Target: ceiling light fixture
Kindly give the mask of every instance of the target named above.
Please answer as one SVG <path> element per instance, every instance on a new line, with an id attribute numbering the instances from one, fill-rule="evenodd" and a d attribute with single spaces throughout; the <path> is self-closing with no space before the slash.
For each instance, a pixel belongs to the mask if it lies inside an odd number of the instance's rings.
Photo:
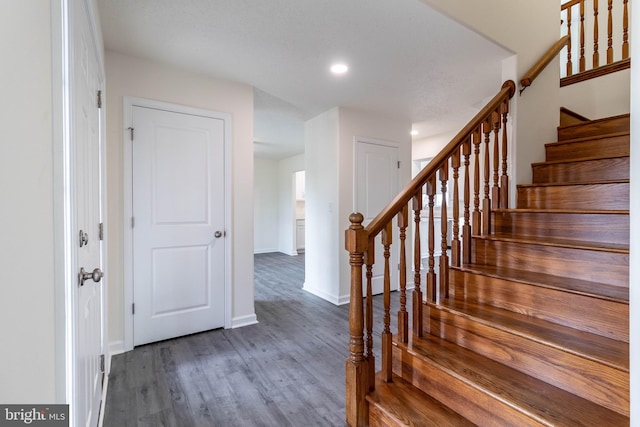
<path id="1" fill-rule="evenodd" d="M 347 72 L 348 70 L 348 66 L 345 64 L 341 63 L 337 63 L 337 64 L 332 65 L 330 69 L 332 73 L 337 74 L 343 74 Z"/>
<path id="2" fill-rule="evenodd" d="M 410 134 L 413 136 L 417 136 L 418 135 L 418 131 L 416 130 L 411 130 Z"/>

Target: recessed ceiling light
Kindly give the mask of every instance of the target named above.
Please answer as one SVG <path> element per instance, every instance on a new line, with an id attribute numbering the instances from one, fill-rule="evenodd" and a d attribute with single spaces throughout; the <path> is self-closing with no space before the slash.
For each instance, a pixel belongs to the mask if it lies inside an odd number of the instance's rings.
<path id="1" fill-rule="evenodd" d="M 332 73 L 337 74 L 343 74 L 347 72 L 348 71 L 348 67 L 347 65 L 342 63 L 340 63 L 332 65 L 330 69 Z"/>
<path id="2" fill-rule="evenodd" d="M 414 136 L 418 135 L 418 131 L 416 130 L 411 130 L 410 134 L 413 136 Z"/>

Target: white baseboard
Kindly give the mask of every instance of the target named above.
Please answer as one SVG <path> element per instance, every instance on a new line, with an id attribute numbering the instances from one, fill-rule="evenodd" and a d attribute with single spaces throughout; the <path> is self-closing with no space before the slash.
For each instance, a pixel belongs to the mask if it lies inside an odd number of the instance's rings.
<path id="1" fill-rule="evenodd" d="M 233 318 L 231 328 L 237 328 L 252 325 L 254 324 L 258 324 L 257 316 L 254 314 L 250 314 L 252 315 L 247 315 Z"/>
<path id="2" fill-rule="evenodd" d="M 278 249 L 274 248 L 268 248 L 264 249 L 254 249 L 254 254 L 259 254 L 268 253 L 279 252 Z"/>
<path id="3" fill-rule="evenodd" d="M 109 358 L 114 355 L 120 354 L 125 352 L 124 342 L 123 340 L 119 340 L 117 341 L 113 341 L 109 342 L 108 347 L 109 345 L 108 352 Z"/>
<path id="4" fill-rule="evenodd" d="M 307 285 L 306 281 L 303 285 L 303 290 L 308 292 L 314 295 L 335 305 L 341 305 L 349 303 L 349 295 L 340 296 L 328 293 L 324 291 Z"/>

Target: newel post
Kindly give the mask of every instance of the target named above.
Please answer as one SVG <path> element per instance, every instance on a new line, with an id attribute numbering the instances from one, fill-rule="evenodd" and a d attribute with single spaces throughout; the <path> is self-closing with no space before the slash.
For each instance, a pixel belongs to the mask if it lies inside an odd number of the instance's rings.
<path id="1" fill-rule="evenodd" d="M 368 379 L 368 368 L 364 354 L 364 326 L 363 303 L 362 268 L 364 261 L 364 254 L 368 245 L 367 234 L 362 225 L 364 218 L 361 213 L 352 213 L 349 218 L 351 224 L 345 233 L 345 247 L 350 255 L 351 277 L 349 321 L 350 336 L 349 347 L 349 356 L 346 362 L 346 420 L 348 425 L 352 427 L 364 426 L 368 424 L 368 410 L 365 398 L 369 388 Z"/>

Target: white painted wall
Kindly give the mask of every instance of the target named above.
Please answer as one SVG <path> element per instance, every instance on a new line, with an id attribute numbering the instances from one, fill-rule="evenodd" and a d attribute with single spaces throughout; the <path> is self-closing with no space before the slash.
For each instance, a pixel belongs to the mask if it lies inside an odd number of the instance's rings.
<path id="1" fill-rule="evenodd" d="M 354 210 L 354 138 L 358 136 L 400 143 L 399 157 L 401 161 L 400 178 L 400 187 L 404 186 L 410 178 L 411 168 L 411 144 L 409 132 L 411 127 L 410 120 L 398 120 L 382 117 L 343 107 L 339 107 L 328 111 L 310 120 L 305 123 L 306 195 L 306 240 L 305 244 L 306 260 L 306 272 L 304 289 L 335 304 L 347 303 L 349 299 L 350 285 L 350 268 L 347 253 L 344 248 L 344 232 L 350 225 L 348 218 Z"/>
<path id="2" fill-rule="evenodd" d="M 123 279 L 123 232 L 124 228 L 123 209 L 123 145 L 124 127 L 122 122 L 123 95 L 151 99 L 215 111 L 230 113 L 232 117 L 232 158 L 231 162 L 232 196 L 232 228 L 227 230 L 233 246 L 231 279 L 233 291 L 231 317 L 234 324 L 251 323 L 255 318 L 253 299 L 253 143 L 253 88 L 246 85 L 206 76 L 114 52 L 106 52 L 107 104 L 107 212 L 109 248 L 107 258 L 109 267 L 110 287 L 108 291 L 109 307 L 109 340 L 114 350 L 123 343 L 124 335 Z"/>
<path id="3" fill-rule="evenodd" d="M 630 99 L 630 81 L 631 71 L 628 69 L 593 79 L 560 88 L 560 95 L 561 105 L 590 119 L 596 119 L 629 113 Z"/>
<path id="4" fill-rule="evenodd" d="M 278 209 L 279 223 L 278 233 L 279 237 L 278 245 L 279 251 L 289 255 L 296 255 L 295 210 L 293 206 L 295 197 L 294 172 L 305 170 L 305 154 L 289 157 L 278 161 L 279 211 Z"/>
<path id="5" fill-rule="evenodd" d="M 399 159 L 401 163 L 399 175 L 399 186 L 401 190 L 411 179 L 411 123 L 409 119 L 393 119 L 374 115 L 348 108 L 339 107 L 339 175 L 338 179 L 339 203 L 339 229 L 337 234 L 340 238 L 337 249 L 340 253 L 339 261 L 340 281 L 339 298 L 340 302 L 348 302 L 350 291 L 350 269 L 348 252 L 344 249 L 344 232 L 350 225 L 348 218 L 355 209 L 354 184 L 355 154 L 354 143 L 354 137 L 367 137 L 373 139 L 399 143 Z M 393 231 L 397 235 L 397 227 Z"/>
<path id="6" fill-rule="evenodd" d="M 421 0 L 425 3 L 434 7 L 515 53 L 515 58 L 505 60 L 503 67 L 503 79 L 512 79 L 517 83 L 524 74 L 559 38 L 559 4 L 557 0 L 542 0 L 533 2 L 506 0 L 485 0 L 480 8 L 476 0 Z M 533 84 L 520 96 L 514 95 L 511 112 L 515 118 L 514 129 L 517 145 L 513 150 L 515 183 L 526 183 L 531 181 L 531 163 L 544 160 L 544 143 L 553 141 L 559 120 L 559 93 L 558 89 L 559 69 L 559 61 L 557 57 L 538 77 Z"/>
<path id="7" fill-rule="evenodd" d="M 336 107 L 305 122 L 306 214 L 305 223 L 306 232 L 305 247 L 305 280 L 304 289 L 337 305 L 340 293 L 339 276 L 339 260 L 345 250 L 340 247 L 343 238 L 338 226 L 338 179 L 339 175 L 338 164 L 338 121 L 339 111 Z"/>
<path id="8" fill-rule="evenodd" d="M 254 253 L 266 253 L 278 251 L 279 237 L 279 174 L 278 167 L 279 163 L 277 160 L 258 158 L 254 158 Z"/>
<path id="9" fill-rule="evenodd" d="M 64 384 L 64 378 L 56 378 L 56 367 L 64 362 L 64 341 L 56 337 L 56 322 L 64 313 L 64 307 L 56 306 L 54 299 L 60 284 L 53 279 L 57 274 L 54 264 L 56 241 L 54 237 L 54 188 L 60 188 L 61 182 L 53 182 L 55 161 L 62 157 L 55 150 L 52 135 L 53 128 L 52 105 L 52 9 L 48 3 L 32 0 L 0 2 L 0 51 L 5 61 L 0 71 L 0 136 L 2 151 L 0 158 L 0 199 L 3 207 L 0 212 L 0 332 L 2 347 L 0 354 L 0 403 L 63 403 L 66 397 L 56 387 L 57 382 Z M 62 350 L 55 351 L 58 343 Z"/>
<path id="10" fill-rule="evenodd" d="M 447 132 L 418 139 L 412 142 L 412 160 L 426 159 L 435 157 L 455 136 L 466 124 L 466 123 L 460 123 L 456 129 Z"/>

